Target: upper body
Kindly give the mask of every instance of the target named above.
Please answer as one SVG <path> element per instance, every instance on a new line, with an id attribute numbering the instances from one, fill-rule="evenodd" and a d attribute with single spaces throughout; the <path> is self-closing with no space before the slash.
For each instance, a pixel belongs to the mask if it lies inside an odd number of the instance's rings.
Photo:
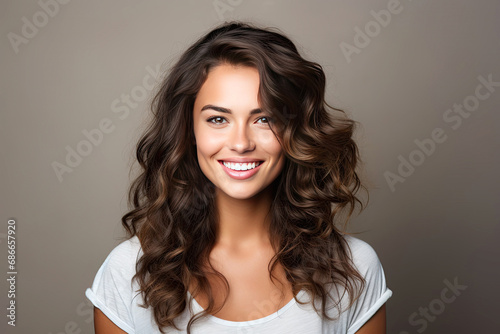
<path id="1" fill-rule="evenodd" d="M 152 122 L 137 145 L 136 157 L 143 170 L 130 188 L 129 199 L 134 208 L 121 219 L 130 239 L 117 247 L 103 264 L 87 294 L 96 307 L 95 320 L 97 334 L 118 332 L 119 328 L 131 333 L 156 333 L 159 327 L 174 334 L 177 328 L 197 333 L 252 332 L 261 333 L 338 333 L 380 334 L 385 332 L 385 302 L 392 293 L 386 288 L 383 270 L 374 250 L 359 239 L 348 237 L 338 228 L 343 218 L 348 219 L 360 200 L 356 194 L 362 184 L 357 173 L 358 150 L 353 138 L 355 122 L 325 102 L 325 75 L 320 65 L 302 58 L 292 40 L 275 31 L 231 21 L 208 33 L 186 50 L 165 78 L 152 102 L 153 114 Z M 192 318 L 199 311 L 208 317 Z M 365 282 L 363 290 L 356 284 Z M 196 299 L 187 303 L 187 296 Z"/>
<path id="2" fill-rule="evenodd" d="M 354 263 L 367 282 L 365 289 L 358 300 L 348 309 L 341 313 L 339 319 L 331 322 L 320 318 L 310 304 L 302 305 L 292 299 L 276 312 L 255 320 L 245 321 L 230 321 L 211 316 L 197 323 L 193 328 L 193 333 L 213 334 L 228 333 L 312 333 L 342 333 L 355 334 L 380 309 L 391 296 L 392 292 L 387 288 L 384 272 L 376 253 L 370 245 L 360 239 L 350 236 L 345 236 L 351 248 Z M 136 236 L 119 244 L 108 256 L 98 271 L 91 288 L 87 289 L 86 295 L 93 304 L 98 308 L 119 328 L 127 333 L 160 333 L 152 317 L 151 310 L 140 307 L 143 302 L 141 295 L 135 291 L 139 288 L 136 282 L 132 283 L 132 277 L 135 273 L 136 260 L 141 254 L 141 246 Z M 186 308 L 185 312 L 179 319 L 178 326 L 185 328 L 191 312 Z M 191 306 L 194 313 L 201 312 L 202 308 L 195 299 L 191 299 Z M 298 299 L 305 302 L 309 300 L 308 293 L 301 290 L 297 295 Z M 261 310 L 261 314 L 267 314 L 270 307 L 263 301 L 257 307 Z M 343 295 L 341 303 L 345 309 L 348 297 Z M 333 317 L 338 315 L 337 308 L 332 308 L 330 313 Z M 186 333 L 170 329 L 166 333 Z M 331 294 L 338 297 L 333 289 Z M 192 296 L 188 291 L 187 296 Z"/>

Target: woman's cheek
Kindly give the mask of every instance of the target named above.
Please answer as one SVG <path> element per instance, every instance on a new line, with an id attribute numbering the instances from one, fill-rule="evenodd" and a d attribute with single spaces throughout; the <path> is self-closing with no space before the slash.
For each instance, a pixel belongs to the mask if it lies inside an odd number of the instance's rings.
<path id="1" fill-rule="evenodd" d="M 197 136 L 197 143 L 198 149 L 202 155 L 206 158 L 208 158 L 221 150 L 225 141 L 223 134 L 217 133 L 209 128 L 200 129 L 199 136 Z"/>
<path id="2" fill-rule="evenodd" d="M 280 144 L 276 137 L 275 136 L 272 131 L 268 130 L 265 134 L 258 137 L 262 148 L 263 148 L 267 151 L 272 154 L 276 154 L 280 153 L 282 149 Z"/>

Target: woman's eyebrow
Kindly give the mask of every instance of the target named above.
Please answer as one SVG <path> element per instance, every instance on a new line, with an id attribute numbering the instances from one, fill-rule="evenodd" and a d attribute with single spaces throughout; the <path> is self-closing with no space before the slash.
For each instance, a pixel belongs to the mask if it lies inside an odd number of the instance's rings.
<path id="1" fill-rule="evenodd" d="M 232 112 L 230 109 L 213 105 L 209 104 L 202 107 L 201 110 L 202 111 L 209 109 L 210 109 L 224 113 L 226 113 L 231 114 Z M 259 108 L 257 108 L 250 111 L 250 115 L 262 113 L 262 110 Z"/>

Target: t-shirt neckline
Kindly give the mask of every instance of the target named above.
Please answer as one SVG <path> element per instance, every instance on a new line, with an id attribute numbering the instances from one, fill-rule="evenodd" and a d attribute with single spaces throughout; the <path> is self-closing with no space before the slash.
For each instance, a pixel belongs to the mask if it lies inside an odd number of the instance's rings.
<path id="1" fill-rule="evenodd" d="M 297 293 L 296 297 L 292 298 L 289 302 L 276 312 L 262 318 L 246 321 L 231 321 L 219 318 L 212 315 L 207 316 L 208 319 L 214 322 L 225 326 L 238 327 L 255 325 L 264 323 L 272 320 L 279 316 L 280 316 L 294 305 L 296 304 L 296 298 L 301 297 L 304 290 L 302 290 Z M 191 298 L 193 304 L 193 308 L 195 313 L 204 311 L 203 307 L 199 305 L 195 298 L 194 299 L 188 290 L 188 298 Z"/>

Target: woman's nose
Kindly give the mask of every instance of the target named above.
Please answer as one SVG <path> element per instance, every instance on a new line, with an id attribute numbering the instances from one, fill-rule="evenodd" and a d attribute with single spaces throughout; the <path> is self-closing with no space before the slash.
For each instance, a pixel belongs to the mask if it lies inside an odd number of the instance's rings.
<path id="1" fill-rule="evenodd" d="M 251 151 L 255 149 L 255 143 L 253 139 L 253 135 L 250 129 L 248 129 L 246 125 L 235 125 L 232 129 L 228 145 L 230 149 L 239 153 L 244 153 L 248 151 Z"/>

